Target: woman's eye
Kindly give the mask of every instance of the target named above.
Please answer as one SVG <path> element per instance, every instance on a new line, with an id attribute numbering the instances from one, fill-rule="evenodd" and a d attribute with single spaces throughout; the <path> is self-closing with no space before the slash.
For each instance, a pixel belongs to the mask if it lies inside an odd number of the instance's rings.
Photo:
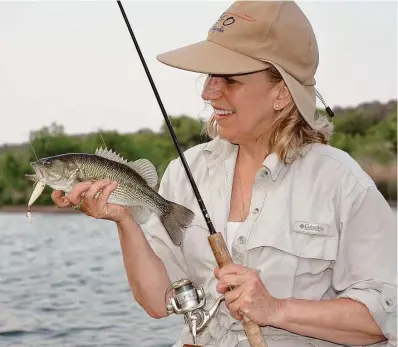
<path id="1" fill-rule="evenodd" d="M 237 81 L 229 77 L 225 77 L 224 80 L 225 80 L 227 84 L 233 84 L 237 82 Z"/>

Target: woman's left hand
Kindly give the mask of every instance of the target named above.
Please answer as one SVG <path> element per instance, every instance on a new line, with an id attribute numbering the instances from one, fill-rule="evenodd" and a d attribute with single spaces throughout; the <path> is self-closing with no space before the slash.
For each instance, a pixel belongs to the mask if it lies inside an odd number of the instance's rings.
<path id="1" fill-rule="evenodd" d="M 230 310 L 232 316 L 238 320 L 242 320 L 242 313 L 253 322 L 261 326 L 273 325 L 273 320 L 280 306 L 280 300 L 272 296 L 265 287 L 256 271 L 252 269 L 236 264 L 229 264 L 220 269 L 217 267 L 214 272 L 217 279 L 219 280 L 216 287 L 217 291 L 224 294 L 226 307 Z M 234 287 L 231 291 L 229 287 Z"/>

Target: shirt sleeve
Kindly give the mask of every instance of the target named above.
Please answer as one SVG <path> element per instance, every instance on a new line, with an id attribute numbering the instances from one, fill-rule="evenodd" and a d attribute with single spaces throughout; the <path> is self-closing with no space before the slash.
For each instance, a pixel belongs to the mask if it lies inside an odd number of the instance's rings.
<path id="1" fill-rule="evenodd" d="M 179 247 L 174 245 L 159 219 L 155 213 L 152 214 L 148 222 L 141 226 L 147 239 L 153 250 L 162 261 L 166 268 L 169 277 L 172 282 L 189 277 L 185 260 Z M 158 193 L 164 198 L 171 201 L 175 201 L 174 190 L 172 186 L 171 175 L 172 168 L 175 163 L 175 159 L 169 164 L 164 173 L 160 183 Z"/>
<path id="2" fill-rule="evenodd" d="M 371 186 L 361 191 L 353 193 L 343 202 L 340 219 L 340 239 L 339 249 L 333 272 L 333 286 L 339 297 L 350 298 L 365 304 L 376 322 L 391 345 L 397 346 L 397 315 L 396 311 L 397 303 L 397 232 L 396 219 L 392 210 L 375 186 Z"/>

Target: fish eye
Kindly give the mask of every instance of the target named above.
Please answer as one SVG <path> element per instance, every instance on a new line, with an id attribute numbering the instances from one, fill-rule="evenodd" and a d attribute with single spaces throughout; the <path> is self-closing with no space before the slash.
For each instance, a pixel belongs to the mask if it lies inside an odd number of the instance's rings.
<path id="1" fill-rule="evenodd" d="M 45 167 L 50 167 L 51 165 L 50 161 L 44 161 L 43 164 Z"/>

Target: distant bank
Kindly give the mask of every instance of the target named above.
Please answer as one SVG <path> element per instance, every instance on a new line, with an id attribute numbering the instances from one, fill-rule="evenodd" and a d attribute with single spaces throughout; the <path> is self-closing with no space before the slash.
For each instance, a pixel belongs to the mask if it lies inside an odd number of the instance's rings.
<path id="1" fill-rule="evenodd" d="M 57 206 L 53 205 L 38 205 L 36 206 L 32 206 L 31 208 L 31 212 L 34 213 L 58 213 L 63 214 L 74 213 L 79 213 L 81 212 L 75 210 L 72 208 L 58 208 Z M 0 213 L 26 213 L 27 211 L 27 206 L 25 205 L 14 205 L 10 206 L 4 206 L 0 207 Z M 394 209 L 397 209 L 397 201 L 388 201 L 389 205 Z"/>
<path id="2" fill-rule="evenodd" d="M 57 206 L 53 205 L 38 205 L 36 206 L 32 206 L 31 209 L 32 214 L 35 213 L 63 213 L 61 214 L 70 213 L 80 213 L 72 208 L 58 208 Z M 27 205 L 11 205 L 9 206 L 4 206 L 0 207 L 0 213 L 26 213 L 27 211 Z"/>

